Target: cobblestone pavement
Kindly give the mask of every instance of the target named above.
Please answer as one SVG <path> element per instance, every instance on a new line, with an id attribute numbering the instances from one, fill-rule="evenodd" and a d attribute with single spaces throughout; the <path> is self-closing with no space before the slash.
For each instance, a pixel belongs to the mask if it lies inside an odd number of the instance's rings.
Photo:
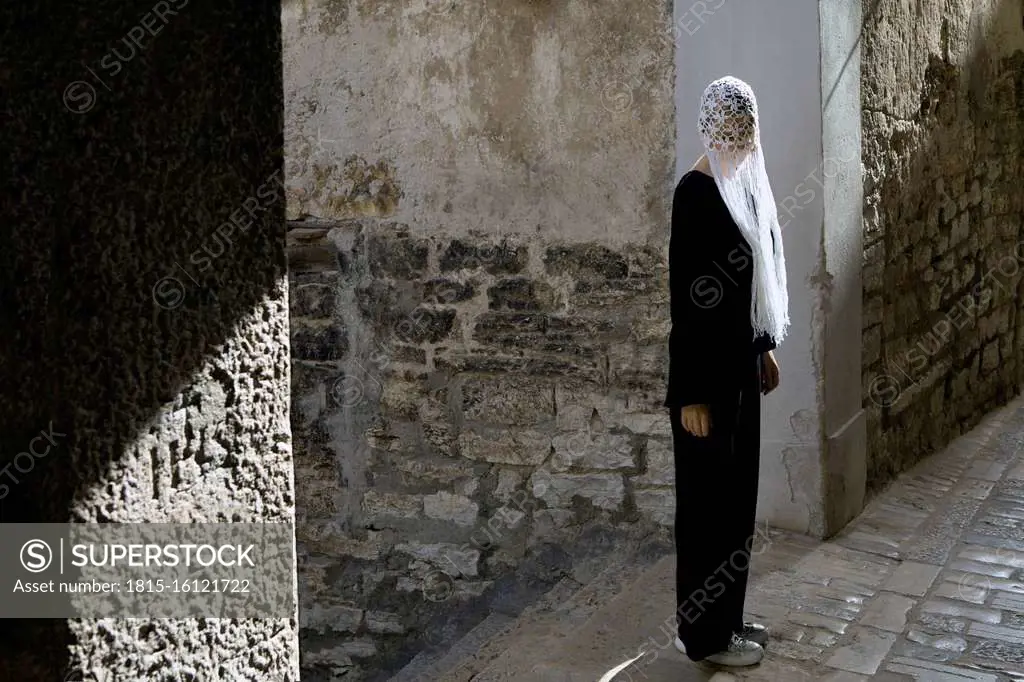
<path id="1" fill-rule="evenodd" d="M 615 676 L 615 681 L 650 682 L 757 680 L 856 682 L 863 680 L 945 682 L 994 682 L 1024 678 L 1024 403 L 1021 399 L 990 416 L 982 425 L 900 477 L 868 505 L 863 514 L 832 540 L 824 543 L 772 529 L 753 561 L 747 604 L 748 614 L 769 625 L 772 635 L 765 660 L 758 667 L 728 672 L 690 662 L 673 650 L 671 640 L 673 593 L 674 556 L 665 558 L 639 580 L 606 603 L 584 623 L 517 642 L 509 639 L 504 653 L 472 677 L 473 681 L 512 680 L 591 682 L 646 650 L 646 654 Z"/>

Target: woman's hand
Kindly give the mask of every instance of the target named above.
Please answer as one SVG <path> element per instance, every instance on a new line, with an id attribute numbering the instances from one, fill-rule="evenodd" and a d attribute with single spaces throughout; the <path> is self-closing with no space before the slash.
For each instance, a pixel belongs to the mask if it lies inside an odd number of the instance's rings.
<path id="1" fill-rule="evenodd" d="M 699 404 L 695 405 L 689 405 L 682 408 L 681 421 L 686 431 L 695 436 L 702 437 L 706 437 L 710 434 L 711 426 L 710 410 L 707 405 Z"/>
<path id="2" fill-rule="evenodd" d="M 761 389 L 763 394 L 767 394 L 777 388 L 780 382 L 780 369 L 772 351 L 768 351 L 762 354 L 762 364 Z"/>

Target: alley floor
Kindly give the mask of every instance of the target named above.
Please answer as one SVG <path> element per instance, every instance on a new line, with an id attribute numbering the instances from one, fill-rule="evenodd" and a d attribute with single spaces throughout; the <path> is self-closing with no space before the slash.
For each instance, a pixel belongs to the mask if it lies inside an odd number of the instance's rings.
<path id="1" fill-rule="evenodd" d="M 671 639 L 674 555 L 665 558 L 614 595 L 605 595 L 585 619 L 573 618 L 522 620 L 476 652 L 474 665 L 459 666 L 441 677 L 447 682 L 517 680 L 541 682 L 596 682 L 643 651 L 644 655 L 614 676 L 615 681 L 667 682 L 750 680 L 857 682 L 862 680 L 944 682 L 994 682 L 1024 678 L 1024 403 L 1017 399 L 941 452 L 927 458 L 871 501 L 863 513 L 840 534 L 826 543 L 772 529 L 755 552 L 747 601 L 748 614 L 771 627 L 767 658 L 757 667 L 728 671 L 693 663 L 673 650 Z"/>

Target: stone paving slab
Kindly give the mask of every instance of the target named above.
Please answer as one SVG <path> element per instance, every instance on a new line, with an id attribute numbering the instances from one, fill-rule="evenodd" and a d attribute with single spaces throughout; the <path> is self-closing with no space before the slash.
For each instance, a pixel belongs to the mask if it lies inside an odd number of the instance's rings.
<path id="1" fill-rule="evenodd" d="M 619 664 L 638 658 L 615 677 L 615 682 L 665 682 L 759 680 L 858 682 L 871 679 L 886 682 L 1003 682 L 1024 680 L 1024 398 L 991 415 L 982 425 L 900 477 L 838 536 L 827 543 L 773 529 L 762 533 L 767 539 L 753 559 L 747 613 L 768 623 L 772 636 L 764 662 L 744 670 L 723 670 L 691 662 L 673 649 L 674 557 L 670 555 L 580 619 L 563 614 L 561 624 L 516 625 L 530 636 L 502 640 L 502 653 L 472 677 L 445 677 L 443 682 L 555 681 L 570 682 L 596 681 Z"/>

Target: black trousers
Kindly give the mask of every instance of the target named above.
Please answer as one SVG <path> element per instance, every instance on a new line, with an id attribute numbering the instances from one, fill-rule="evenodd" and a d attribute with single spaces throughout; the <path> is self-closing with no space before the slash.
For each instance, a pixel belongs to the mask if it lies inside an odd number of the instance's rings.
<path id="1" fill-rule="evenodd" d="M 711 431 L 708 437 L 691 436 L 682 426 L 680 408 L 671 408 L 676 487 L 675 539 L 677 551 L 677 612 L 678 632 L 690 659 L 697 661 L 727 648 L 732 633 L 741 630 L 749 566 L 754 539 L 759 470 L 760 430 L 760 374 L 755 356 L 742 374 L 744 378 L 740 386 L 710 405 Z"/>

